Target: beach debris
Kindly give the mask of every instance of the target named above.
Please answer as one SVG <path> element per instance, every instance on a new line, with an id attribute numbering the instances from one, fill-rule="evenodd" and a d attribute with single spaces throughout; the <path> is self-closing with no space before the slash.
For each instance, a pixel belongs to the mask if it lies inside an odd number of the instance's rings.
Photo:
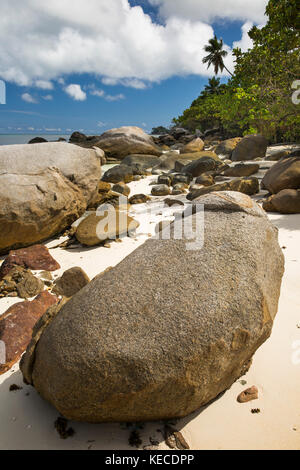
<path id="1" fill-rule="evenodd" d="M 61 439 L 66 439 L 70 437 L 73 437 L 75 433 L 74 429 L 72 427 L 68 427 L 68 420 L 63 417 L 58 417 L 55 422 L 54 425 L 54 426 L 58 433 Z"/>
<path id="2" fill-rule="evenodd" d="M 43 245 L 34 245 L 29 247 L 17 250 L 12 250 L 6 258 L 2 264 L 0 268 L 0 280 L 16 265 L 34 270 L 54 271 L 60 269 L 60 265 L 57 262 L 51 255 L 47 247 Z"/>
<path id="3" fill-rule="evenodd" d="M 78 267 L 72 267 L 63 273 L 61 277 L 55 280 L 53 289 L 53 293 L 63 296 L 67 297 L 71 297 L 77 293 L 81 289 L 90 282 L 89 278 L 82 268 Z"/>
<path id="4" fill-rule="evenodd" d="M 69 248 L 74 245 L 74 244 L 78 246 L 78 243 L 75 237 L 75 236 L 71 235 L 73 236 L 70 237 L 66 240 L 51 248 L 52 249 L 62 248 L 61 249 Z"/>
<path id="5" fill-rule="evenodd" d="M 139 448 L 142 444 L 142 440 L 138 431 L 136 430 L 132 430 L 129 437 L 128 441 L 130 446 L 133 447 Z"/>
<path id="6" fill-rule="evenodd" d="M 182 450 L 186 450 L 190 449 L 190 447 L 184 438 L 181 432 L 166 424 L 164 427 L 164 438 L 167 446 L 172 449 Z"/>
<path id="7" fill-rule="evenodd" d="M 0 375 L 8 371 L 19 359 L 31 340 L 33 327 L 42 315 L 46 312 L 49 307 L 57 302 L 58 298 L 45 291 L 40 294 L 32 301 L 26 301 L 18 303 L 9 308 L 0 318 L 0 340 L 5 343 L 5 352 L 6 356 L 5 363 L 0 365 Z"/>
<path id="8" fill-rule="evenodd" d="M 12 384 L 11 386 L 10 384 L 9 390 L 10 392 L 22 390 L 23 387 L 19 386 L 16 384 Z"/>
<path id="9" fill-rule="evenodd" d="M 284 258 L 278 242 L 278 232 L 258 205 L 248 196 L 234 192 L 223 192 L 204 196 L 193 203 L 205 206 L 205 250 L 186 235 L 179 239 L 172 236 L 175 224 L 171 223 L 171 237 L 162 242 L 153 236 L 110 270 L 95 278 L 62 306 L 58 314 L 49 319 L 38 342 L 38 347 L 29 347 L 22 359 L 21 370 L 28 383 L 33 384 L 38 393 L 52 404 L 62 415 L 74 420 L 91 422 L 150 421 L 185 416 L 209 402 L 246 374 L 256 349 L 271 335 L 273 319 L 276 315 L 284 266 Z M 197 212 L 186 216 L 186 223 L 197 226 Z M 216 247 L 221 241 L 227 248 L 216 255 Z M 111 286 L 118 286 L 112 294 Z M 35 336 L 40 331 L 37 325 Z"/>
<path id="10" fill-rule="evenodd" d="M 256 386 L 253 386 L 245 390 L 238 395 L 237 400 L 240 403 L 245 403 L 253 400 L 258 399 L 258 390 Z"/>

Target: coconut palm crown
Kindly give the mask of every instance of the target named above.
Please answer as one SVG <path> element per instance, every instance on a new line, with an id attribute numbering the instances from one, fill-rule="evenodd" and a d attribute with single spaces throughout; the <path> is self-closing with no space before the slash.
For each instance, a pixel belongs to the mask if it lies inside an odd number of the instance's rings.
<path id="1" fill-rule="evenodd" d="M 227 56 L 228 52 L 223 49 L 223 41 L 221 38 L 219 41 L 216 35 L 210 39 L 208 44 L 203 49 L 209 54 L 203 58 L 203 63 L 208 64 L 208 69 L 212 64 L 214 67 L 214 69 L 216 76 L 220 70 L 221 73 L 225 68 L 232 77 L 232 74 L 227 68 L 224 63 L 224 58 Z"/>

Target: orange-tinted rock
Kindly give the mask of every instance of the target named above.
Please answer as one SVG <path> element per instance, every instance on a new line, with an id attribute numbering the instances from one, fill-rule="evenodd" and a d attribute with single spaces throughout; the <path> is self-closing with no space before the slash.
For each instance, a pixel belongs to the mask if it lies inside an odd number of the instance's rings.
<path id="1" fill-rule="evenodd" d="M 50 254 L 48 248 L 43 245 L 34 245 L 29 247 L 17 250 L 12 250 L 7 257 L 1 266 L 0 271 L 0 280 L 11 270 L 13 266 L 18 265 L 27 268 L 35 270 L 54 271 L 60 269 L 60 265 L 56 261 Z"/>
<path id="2" fill-rule="evenodd" d="M 240 403 L 245 403 L 253 400 L 258 399 L 258 390 L 256 386 L 252 386 L 252 387 L 247 389 L 239 394 L 237 398 L 237 401 Z"/>
<path id="3" fill-rule="evenodd" d="M 27 347 L 32 337 L 32 331 L 35 324 L 51 305 L 55 304 L 58 300 L 56 296 L 52 295 L 49 292 L 45 291 L 40 294 L 32 301 L 27 301 L 18 303 L 10 307 L 0 318 L 0 341 L 4 342 L 5 350 L 5 363 L 0 363 L 0 374 L 2 374 L 9 370 L 19 359 Z"/>

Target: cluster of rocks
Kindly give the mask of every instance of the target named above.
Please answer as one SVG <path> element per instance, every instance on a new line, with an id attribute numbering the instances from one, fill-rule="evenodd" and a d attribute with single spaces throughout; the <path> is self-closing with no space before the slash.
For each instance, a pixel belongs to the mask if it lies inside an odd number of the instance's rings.
<path id="1" fill-rule="evenodd" d="M 0 374 L 4 373 L 16 363 L 26 349 L 31 339 L 35 323 L 47 312 L 48 308 L 57 303 L 60 297 L 70 298 L 91 281 L 81 268 L 74 267 L 64 272 L 62 276 L 54 280 L 51 273 L 61 267 L 50 254 L 47 248 L 42 245 L 34 245 L 28 248 L 11 251 L 0 267 L 0 297 L 17 297 L 27 300 L 15 304 L 0 316 L 0 340 L 5 343 L 6 353 L 6 359 L 4 364 L 0 364 Z M 38 271 L 34 275 L 31 270 Z"/>
<path id="2" fill-rule="evenodd" d="M 250 198 L 262 189 L 270 193 L 263 205 L 266 210 L 273 210 L 299 212 L 300 172 L 300 155 L 285 153 L 277 160 L 266 162 L 267 140 L 260 135 L 219 141 L 216 129 L 205 135 L 192 135 L 183 129 L 174 129 L 164 138 L 147 136 L 140 128 L 124 127 L 90 137 L 74 132 L 69 143 L 39 143 L 24 146 L 0 147 L 0 253 L 10 252 L 0 269 L 0 296 L 17 296 L 26 300 L 11 307 L 0 319 L 0 337 L 7 345 L 7 363 L 0 366 L 0 374 L 9 369 L 27 348 L 21 360 L 21 368 L 25 382 L 30 384 L 66 418 L 90 422 L 121 421 L 132 422 L 182 417 L 210 401 L 226 389 L 249 368 L 253 354 L 270 335 L 277 309 L 284 264 L 275 229 L 263 209 Z M 188 250 L 191 241 L 185 233 L 180 240 L 174 237 L 175 223 L 169 223 L 171 238 L 164 240 L 152 237 L 117 265 L 91 280 L 79 267 L 73 267 L 54 281 L 51 272 L 60 268 L 43 245 L 31 246 L 68 229 L 73 238 L 83 245 L 91 246 L 135 232 L 139 224 L 129 214 L 130 205 L 150 202 L 157 197 L 164 197 L 167 205 L 174 205 L 170 195 L 177 196 L 195 210 L 180 215 L 196 227 L 197 205 L 205 206 L 205 237 L 203 250 Z M 150 175 L 154 178 L 151 195 L 131 194 L 129 183 Z M 251 388 L 238 398 L 241 403 L 256 398 L 258 390 Z M 122 162 L 109 170 L 101 178 L 101 161 Z M 111 285 L 119 286 L 112 297 Z M 106 224 L 111 214 L 114 222 Z"/>
<path id="3" fill-rule="evenodd" d="M 271 195 L 264 201 L 263 206 L 266 211 L 283 213 L 286 214 L 300 213 L 300 153 L 297 155 L 285 155 L 266 173 L 262 181 L 262 188 L 268 190 Z"/>
<path id="4" fill-rule="evenodd" d="M 152 137 L 147 134 L 141 129 L 137 127 L 124 126 L 120 128 L 108 130 L 99 136 L 86 136 L 78 132 L 73 133 L 70 138 L 70 142 L 85 148 L 99 148 L 104 151 L 108 162 L 114 162 L 119 160 L 123 160 L 126 156 L 134 154 L 161 155 L 161 150 L 156 145 Z"/>

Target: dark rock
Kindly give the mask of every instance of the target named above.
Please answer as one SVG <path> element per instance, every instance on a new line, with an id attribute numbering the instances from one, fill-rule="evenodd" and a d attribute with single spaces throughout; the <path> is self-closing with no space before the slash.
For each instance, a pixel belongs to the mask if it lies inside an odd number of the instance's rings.
<path id="1" fill-rule="evenodd" d="M 142 204 L 147 202 L 152 199 L 148 196 L 144 194 L 136 194 L 129 199 L 129 203 L 132 205 L 137 204 Z"/>
<path id="2" fill-rule="evenodd" d="M 171 186 L 171 178 L 169 176 L 165 175 L 161 175 L 158 177 L 157 184 L 168 185 L 166 186 Z"/>
<path id="3" fill-rule="evenodd" d="M 224 176 L 231 177 L 243 177 L 250 176 L 258 172 L 260 167 L 258 164 L 237 164 L 237 165 L 230 167 L 223 172 Z"/>
<path id="4" fill-rule="evenodd" d="M 262 187 L 268 190 L 270 193 L 275 194 L 279 192 L 284 189 L 300 189 L 300 157 L 290 157 L 281 160 L 274 164 L 267 172 L 264 177 L 262 181 Z"/>
<path id="5" fill-rule="evenodd" d="M 131 182 L 133 179 L 133 175 L 134 175 L 132 167 L 125 165 L 122 164 L 111 168 L 103 175 L 102 180 L 103 181 L 105 182 L 116 183 L 122 182 L 127 183 Z"/>
<path id="6" fill-rule="evenodd" d="M 210 186 L 214 184 L 215 184 L 215 182 L 213 176 L 205 173 L 203 173 L 203 174 L 197 177 L 195 181 L 195 183 L 201 185 L 206 186 Z"/>
<path id="7" fill-rule="evenodd" d="M 127 197 L 129 196 L 130 192 L 130 188 L 124 183 L 121 182 L 116 184 L 112 187 L 112 191 L 122 194 Z"/>
<path id="8" fill-rule="evenodd" d="M 248 135 L 241 140 L 234 149 L 232 153 L 232 161 L 238 161 L 253 160 L 257 158 L 261 158 L 261 159 L 265 158 L 268 142 L 266 138 L 261 135 Z"/>
<path id="9" fill-rule="evenodd" d="M 285 189 L 274 195 L 268 198 L 263 204 L 263 208 L 268 212 L 278 212 L 284 214 L 295 214 L 300 213 L 300 189 L 296 190 L 294 189 Z"/>
<path id="10" fill-rule="evenodd" d="M 40 137 L 36 137 L 32 139 L 27 143 L 30 144 L 44 143 L 49 142 L 44 138 Z"/>
<path id="11" fill-rule="evenodd" d="M 193 177 L 197 177 L 201 175 L 203 173 L 214 170 L 220 165 L 223 163 L 208 156 L 204 156 L 199 159 L 190 163 L 184 167 L 181 171 L 183 173 L 192 175 Z"/>
<path id="12" fill-rule="evenodd" d="M 171 175 L 172 185 L 173 186 L 178 185 L 176 184 L 182 183 L 186 185 L 188 185 L 191 181 L 192 180 L 192 176 L 189 174 L 173 174 L 175 175 Z"/>
<path id="13" fill-rule="evenodd" d="M 160 184 L 160 185 L 153 186 L 152 191 L 151 189 L 151 194 L 154 196 L 164 196 L 169 195 L 171 194 L 171 190 L 170 187 L 164 184 Z"/>

